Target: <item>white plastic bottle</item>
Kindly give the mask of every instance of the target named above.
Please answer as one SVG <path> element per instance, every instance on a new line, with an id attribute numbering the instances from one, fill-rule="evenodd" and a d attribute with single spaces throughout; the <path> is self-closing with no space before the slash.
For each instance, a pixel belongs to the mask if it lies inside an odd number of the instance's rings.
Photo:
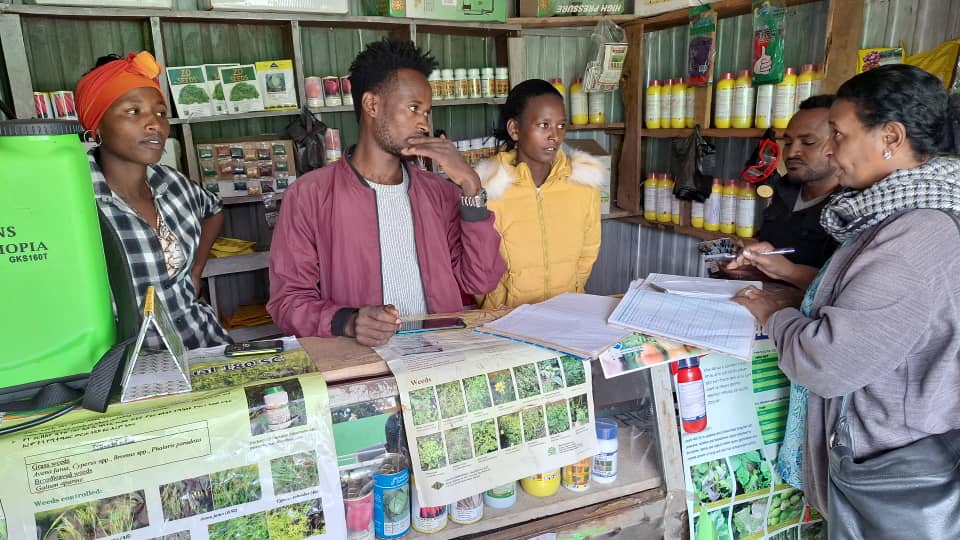
<path id="1" fill-rule="evenodd" d="M 773 124 L 775 128 L 782 129 L 786 128 L 797 107 L 798 79 L 795 68 L 787 66 L 783 80 L 775 86 L 773 112 Z"/>
<path id="2" fill-rule="evenodd" d="M 733 100 L 733 109 L 731 115 L 731 125 L 735 128 L 748 128 L 752 127 L 753 121 L 753 92 L 752 81 L 749 70 L 741 70 L 735 82 Z"/>
<path id="3" fill-rule="evenodd" d="M 516 486 L 516 481 L 514 481 L 491 489 L 484 492 L 484 504 L 489 507 L 501 509 L 511 507 L 517 501 Z"/>
<path id="4" fill-rule="evenodd" d="M 764 129 L 772 126 L 773 118 L 772 119 L 773 107 L 774 85 L 769 84 L 767 85 L 760 85 L 757 89 L 755 121 L 755 127 Z"/>
<path id="5" fill-rule="evenodd" d="M 594 482 L 606 484 L 612 483 L 616 480 L 618 469 L 618 427 L 616 421 L 608 418 L 597 418 L 595 424 L 598 442 L 599 453 L 594 456 L 592 470 Z"/>
<path id="6" fill-rule="evenodd" d="M 737 199 L 737 195 L 736 180 L 729 179 L 724 182 L 720 202 L 720 232 L 727 234 L 733 234 L 735 230 Z"/>
<path id="7" fill-rule="evenodd" d="M 660 96 L 660 128 L 669 128 L 671 120 L 672 95 L 671 94 L 673 82 L 673 79 L 667 79 L 661 87 Z"/>
<path id="8" fill-rule="evenodd" d="M 722 184 L 720 178 L 714 178 L 712 183 L 711 194 L 705 203 L 704 220 L 704 229 L 710 231 L 719 231 L 720 226 L 721 212 Z"/>

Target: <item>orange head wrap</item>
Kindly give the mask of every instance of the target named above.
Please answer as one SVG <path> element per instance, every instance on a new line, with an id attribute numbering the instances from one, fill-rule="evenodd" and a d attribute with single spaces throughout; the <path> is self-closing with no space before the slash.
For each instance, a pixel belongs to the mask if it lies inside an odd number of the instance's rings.
<path id="1" fill-rule="evenodd" d="M 160 91 L 160 86 L 157 78 L 162 69 L 150 52 L 142 51 L 138 53 L 130 52 L 125 59 L 113 61 L 96 68 L 82 77 L 77 85 L 75 98 L 78 117 L 84 129 L 96 131 L 104 114 L 115 101 L 130 90 L 143 87 L 152 87 Z"/>

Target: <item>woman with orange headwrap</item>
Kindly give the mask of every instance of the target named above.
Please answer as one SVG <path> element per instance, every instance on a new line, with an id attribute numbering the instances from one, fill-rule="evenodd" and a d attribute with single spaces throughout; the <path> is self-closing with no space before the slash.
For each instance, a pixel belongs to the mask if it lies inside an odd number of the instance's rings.
<path id="1" fill-rule="evenodd" d="M 145 51 L 122 58 L 112 55 L 100 58 L 96 67 L 81 78 L 75 92 L 77 112 L 87 138 L 98 145 L 88 153 L 97 204 L 117 233 L 125 248 L 137 300 L 142 304 L 147 285 L 154 285 L 187 348 L 212 346 L 230 341 L 211 308 L 197 301 L 201 274 L 211 246 L 223 226 L 222 204 L 217 197 L 175 170 L 156 163 L 161 159 L 170 129 L 166 106 L 157 78 L 162 69 L 152 55 Z M 149 336 L 148 346 L 160 346 L 159 336 Z"/>

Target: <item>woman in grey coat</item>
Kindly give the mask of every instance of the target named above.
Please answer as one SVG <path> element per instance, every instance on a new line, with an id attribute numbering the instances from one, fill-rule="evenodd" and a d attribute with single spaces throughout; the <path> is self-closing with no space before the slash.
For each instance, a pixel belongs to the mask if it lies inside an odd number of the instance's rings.
<path id="1" fill-rule="evenodd" d="M 811 285 L 802 311 L 779 303 L 772 295 L 751 286 L 739 292 L 735 300 L 749 309 L 777 343 L 782 372 L 809 391 L 802 464 L 804 490 L 810 504 L 822 513 L 827 514 L 828 438 L 835 424 L 843 395 L 853 394 L 849 414 L 856 458 L 871 457 L 933 435 L 960 428 L 960 234 L 948 212 L 960 214 L 960 160 L 942 155 L 959 152 L 960 96 L 949 96 L 937 77 L 909 65 L 887 65 L 855 76 L 840 87 L 829 117 L 833 132 L 832 159 L 841 172 L 840 185 L 846 188 L 824 207 L 820 223 L 841 245 Z M 756 256 L 746 252 L 744 262 Z"/>

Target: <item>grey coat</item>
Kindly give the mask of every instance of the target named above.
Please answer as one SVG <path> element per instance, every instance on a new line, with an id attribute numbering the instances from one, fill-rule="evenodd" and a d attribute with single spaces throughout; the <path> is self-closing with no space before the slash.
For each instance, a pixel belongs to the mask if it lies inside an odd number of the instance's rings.
<path id="1" fill-rule="evenodd" d="M 842 396 L 853 392 L 851 412 L 854 449 L 857 457 L 869 457 L 932 435 L 960 428 L 960 237 L 952 218 L 937 210 L 912 210 L 889 222 L 852 262 L 841 282 L 839 274 L 849 258 L 861 249 L 865 234 L 835 251 L 814 298 L 813 319 L 792 308 L 779 311 L 768 319 L 767 329 L 777 345 L 781 369 L 791 379 L 810 391 L 803 462 L 804 490 L 811 505 L 826 515 L 828 462 L 827 443 L 838 413 Z"/>

